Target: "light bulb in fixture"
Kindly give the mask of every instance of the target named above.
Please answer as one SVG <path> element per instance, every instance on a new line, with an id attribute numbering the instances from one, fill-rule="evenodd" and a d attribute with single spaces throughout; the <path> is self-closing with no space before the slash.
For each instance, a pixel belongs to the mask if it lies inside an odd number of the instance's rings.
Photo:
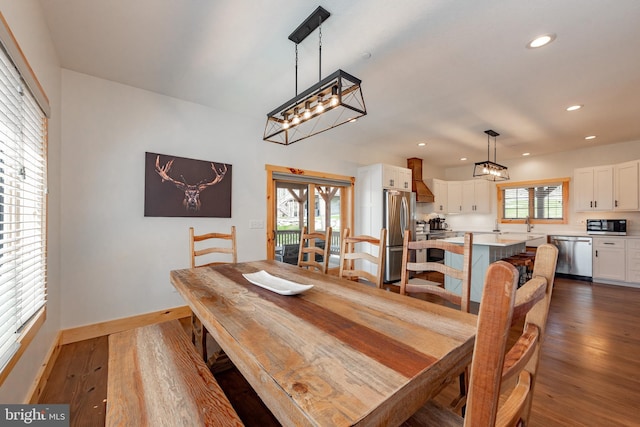
<path id="1" fill-rule="evenodd" d="M 283 113 L 283 119 L 282 128 L 284 129 L 288 129 L 290 126 L 288 118 L 288 114 L 287 113 Z"/>
<path id="2" fill-rule="evenodd" d="M 332 89 L 331 101 L 331 106 L 335 107 L 336 106 L 337 106 L 339 102 L 338 97 L 338 90 L 337 86 L 333 86 Z"/>
<path id="3" fill-rule="evenodd" d="M 306 101 L 308 102 L 305 102 L 305 109 L 303 115 L 304 119 L 309 119 L 311 116 L 312 115 L 311 110 L 310 101 Z"/>
<path id="4" fill-rule="evenodd" d="M 296 125 L 300 123 L 300 118 L 298 114 L 298 110 L 296 107 L 294 110 L 294 115 L 292 121 L 293 124 Z"/>

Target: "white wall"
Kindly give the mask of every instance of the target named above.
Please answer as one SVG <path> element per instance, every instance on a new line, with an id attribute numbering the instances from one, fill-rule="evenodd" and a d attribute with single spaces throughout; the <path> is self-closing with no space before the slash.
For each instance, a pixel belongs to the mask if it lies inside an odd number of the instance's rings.
<path id="1" fill-rule="evenodd" d="M 60 162 L 60 69 L 56 53 L 49 36 L 39 3 L 34 0 L 0 0 L 0 9 L 32 68 L 48 97 L 53 111 L 49 122 L 48 147 L 48 186 L 49 190 L 48 207 L 48 286 L 47 319 L 35 338 L 0 388 L 0 403 L 21 403 L 25 401 L 36 374 L 53 342 L 60 326 L 60 306 L 61 302 L 60 281 L 60 236 L 59 232 L 60 210 L 60 184 L 59 180 Z"/>
<path id="2" fill-rule="evenodd" d="M 62 329 L 183 305 L 182 300 L 169 283 L 169 270 L 188 267 L 188 227 L 195 226 L 197 231 L 229 229 L 232 224 L 237 227 L 239 261 L 262 259 L 266 257 L 266 230 L 249 229 L 250 220 L 266 220 L 266 183 L 265 163 L 354 176 L 358 165 L 382 161 L 383 159 L 346 152 L 339 142 L 340 128 L 287 147 L 261 141 L 266 117 L 243 117 L 63 69 L 62 76 L 63 99 L 62 194 L 62 278 L 63 288 Z M 144 218 L 144 155 L 145 151 L 232 164 L 232 218 Z"/>

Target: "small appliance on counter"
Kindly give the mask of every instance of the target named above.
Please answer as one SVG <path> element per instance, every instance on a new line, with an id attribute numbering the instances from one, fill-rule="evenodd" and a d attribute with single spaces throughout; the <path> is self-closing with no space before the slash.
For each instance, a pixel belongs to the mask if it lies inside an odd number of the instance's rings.
<path id="1" fill-rule="evenodd" d="M 587 234 L 594 235 L 619 235 L 623 236 L 627 234 L 627 219 L 587 219 L 586 226 Z"/>
<path id="2" fill-rule="evenodd" d="M 438 218 L 433 218 L 429 220 L 429 226 L 431 231 L 436 230 L 446 230 L 448 226 L 448 224 L 446 223 L 444 218 Z"/>

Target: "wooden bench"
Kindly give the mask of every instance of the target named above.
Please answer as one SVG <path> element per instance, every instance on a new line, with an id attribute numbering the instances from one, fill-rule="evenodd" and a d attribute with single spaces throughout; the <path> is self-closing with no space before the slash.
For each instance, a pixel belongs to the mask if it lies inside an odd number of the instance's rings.
<path id="1" fill-rule="evenodd" d="M 106 426 L 172 426 L 176 425 L 201 426 L 242 426 L 243 424 L 224 393 L 201 358 L 178 320 L 166 322 L 133 329 L 110 335 L 109 342 L 108 380 Z"/>

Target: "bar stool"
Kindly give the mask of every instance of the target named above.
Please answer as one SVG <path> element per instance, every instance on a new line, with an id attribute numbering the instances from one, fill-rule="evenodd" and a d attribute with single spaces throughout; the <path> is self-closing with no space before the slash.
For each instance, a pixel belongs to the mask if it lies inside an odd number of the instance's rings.
<path id="1" fill-rule="evenodd" d="M 518 286 L 522 286 L 529 278 L 529 271 L 533 269 L 533 257 L 528 256 L 524 253 L 518 254 L 501 259 L 513 265 L 518 270 L 519 274 L 519 282 Z"/>

